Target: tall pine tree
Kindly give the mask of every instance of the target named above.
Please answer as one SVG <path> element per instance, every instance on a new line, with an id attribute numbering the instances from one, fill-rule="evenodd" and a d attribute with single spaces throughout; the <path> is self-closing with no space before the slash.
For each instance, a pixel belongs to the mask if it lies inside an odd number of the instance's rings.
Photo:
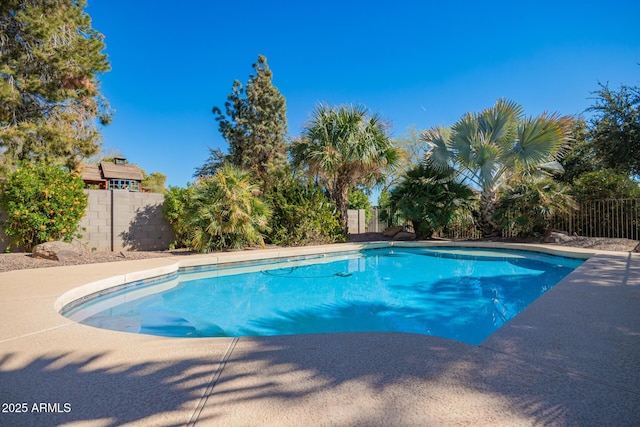
<path id="1" fill-rule="evenodd" d="M 109 107 L 100 93 L 97 74 L 108 71 L 110 67 L 107 57 L 103 52 L 105 46 L 102 35 L 91 27 L 91 18 L 84 11 L 86 0 L 1 0 L 0 5 L 0 172 L 23 160 L 35 160 L 63 164 L 72 169 L 76 167 L 80 159 L 93 155 L 98 151 L 100 143 L 96 119 L 106 124 L 110 119 Z"/>
<path id="2" fill-rule="evenodd" d="M 268 67 L 266 56 L 259 55 L 257 63 L 252 64 L 255 74 L 251 74 L 245 90 L 238 80 L 234 81 L 231 92 L 225 104 L 225 114 L 217 107 L 213 108 L 220 131 L 230 147 L 226 159 L 235 166 L 251 172 L 255 179 L 259 180 L 264 191 L 271 186 L 275 175 L 287 163 L 286 146 L 287 132 L 286 99 L 272 83 L 273 72 Z"/>

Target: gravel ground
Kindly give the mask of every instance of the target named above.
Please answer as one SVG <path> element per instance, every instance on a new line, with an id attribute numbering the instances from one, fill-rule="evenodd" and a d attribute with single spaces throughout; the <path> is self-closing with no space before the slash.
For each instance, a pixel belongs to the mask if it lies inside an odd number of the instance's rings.
<path id="1" fill-rule="evenodd" d="M 34 258 L 29 253 L 6 253 L 0 254 L 0 272 L 25 269 L 54 267 L 59 266 L 123 261 L 128 260 L 134 260 L 182 255 L 187 255 L 192 252 L 181 250 L 175 251 L 155 251 L 151 252 L 143 251 L 101 252 L 90 252 L 73 260 L 63 262 Z M 594 249 L 598 250 L 627 252 L 638 251 L 640 245 L 640 241 L 625 239 L 574 237 L 571 241 L 560 244 L 552 244 L 558 245 Z M 376 233 L 364 233 L 366 234 L 351 237 L 348 241 L 360 242 L 382 240 L 391 240 Z M 527 243 L 539 243 L 530 239 Z M 500 239 L 504 241 L 517 241 L 510 239 Z"/>

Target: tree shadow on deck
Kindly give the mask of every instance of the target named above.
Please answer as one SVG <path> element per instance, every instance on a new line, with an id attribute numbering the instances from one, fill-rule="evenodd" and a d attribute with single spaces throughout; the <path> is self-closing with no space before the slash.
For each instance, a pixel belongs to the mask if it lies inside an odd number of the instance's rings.
<path id="1" fill-rule="evenodd" d="M 159 425 L 157 416 L 149 421 L 142 421 L 158 415 L 165 419 L 163 425 L 183 425 L 193 411 L 209 383 L 213 374 L 209 368 L 216 365 L 200 359 L 186 359 L 175 362 L 153 362 L 134 364 L 103 362 L 109 353 L 100 353 L 81 356 L 74 352 L 53 354 L 45 352 L 25 365 L 19 353 L 3 354 L 0 358 L 0 400 L 7 404 L 14 404 L 11 411 L 0 412 L 0 425 L 13 426 L 50 426 L 78 422 L 92 422 L 91 425 L 112 426 L 138 422 L 149 425 Z M 16 413 L 21 408 L 27 412 Z M 174 411 L 184 411 L 181 415 Z M 21 406 L 17 410 L 15 403 Z"/>
<path id="2" fill-rule="evenodd" d="M 319 407 L 328 410 L 322 422 L 337 425 L 559 425 L 634 425 L 640 417 L 640 339 L 639 315 L 631 312 L 640 289 L 629 289 L 629 276 L 613 274 L 619 266 L 610 259 L 591 266 L 597 268 L 600 279 L 592 284 L 580 282 L 581 293 L 609 303 L 593 316 L 600 319 L 601 324 L 573 323 L 566 318 L 559 322 L 552 319 L 557 314 L 553 300 L 546 311 L 548 300 L 509 330 L 517 333 L 497 334 L 478 347 L 430 336 L 401 333 L 348 333 L 241 338 L 207 404 L 207 413 L 231 424 L 238 419 L 226 417 L 250 406 L 251 412 L 266 413 L 270 407 L 280 408 L 275 418 L 264 418 L 266 424 L 295 419 L 301 424 L 307 424 Z M 388 311 L 393 307 L 363 306 L 325 308 L 325 313 L 319 314 L 317 308 L 279 315 L 258 321 L 259 326 L 281 331 L 296 331 L 296 325 L 318 316 L 330 326 L 333 319 L 360 313 Z M 574 292 L 574 309 L 580 311 L 581 301 Z M 604 324 L 608 329 L 606 342 L 601 341 Z M 555 335 L 552 328 L 564 328 L 565 332 Z M 617 353 L 621 363 L 611 360 Z M 566 339 L 567 334 L 576 336 L 576 340 Z M 621 292 L 621 285 L 632 293 Z"/>

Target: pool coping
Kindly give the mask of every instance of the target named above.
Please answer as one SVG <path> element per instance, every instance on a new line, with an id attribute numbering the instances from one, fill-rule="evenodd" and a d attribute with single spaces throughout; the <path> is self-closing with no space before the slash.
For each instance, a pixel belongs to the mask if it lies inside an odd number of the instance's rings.
<path id="1" fill-rule="evenodd" d="M 170 425 L 174 424 L 233 425 L 315 425 L 390 424 L 400 425 L 517 424 L 578 425 L 584 422 L 624 425 L 640 418 L 640 321 L 636 315 L 640 274 L 640 254 L 619 253 L 543 245 L 489 242 L 378 242 L 236 252 L 0 273 L 0 285 L 3 292 L 0 333 L 1 359 L 0 374 L 20 383 L 19 389 L 3 380 L 0 391 L 3 400 L 54 401 L 60 381 L 66 383 L 64 395 L 74 409 L 67 413 L 0 414 L 15 425 L 73 422 L 83 425 Z M 172 273 L 185 266 L 337 252 L 387 246 L 461 246 L 529 250 L 589 260 L 478 347 L 433 337 L 404 334 L 331 334 L 283 337 L 182 339 L 143 336 L 90 328 L 65 319 L 57 311 L 66 300 L 110 286 Z M 158 379 L 158 374 L 152 372 L 142 378 L 109 374 L 116 367 L 171 366 L 174 370 L 188 362 L 207 373 L 199 376 L 182 372 L 181 386 L 190 386 L 188 395 Z M 119 398 L 110 392 L 113 383 L 135 383 L 136 396 Z M 64 367 L 51 381 L 42 380 L 51 373 L 36 362 L 47 358 Z M 82 364 L 81 369 L 64 371 L 88 355 L 100 359 Z M 102 390 L 104 403 L 89 401 L 89 390 Z M 487 377 L 496 366 L 504 367 L 503 378 Z M 326 366 L 335 354 L 343 356 L 339 365 Z M 476 376 L 452 368 L 471 365 Z M 362 348 L 389 348 L 389 352 L 362 352 Z M 387 379 L 383 387 L 374 385 L 377 374 Z M 424 368 L 436 359 L 443 354 L 441 364 Z M 535 402 L 523 405 L 522 395 Z M 273 353 L 285 360 L 275 364 Z M 418 366 L 410 365 L 427 353 Z M 291 389 L 308 387 L 304 394 Z M 547 412 L 531 409 L 540 404 Z M 95 374 L 83 377 L 85 369 Z M 309 378 L 311 371 L 321 373 Z M 280 354 L 276 348 L 287 348 Z"/>
<path id="2" fill-rule="evenodd" d="M 170 265 L 111 277 L 83 285 L 66 292 L 55 301 L 54 307 L 59 313 L 69 304 L 87 297 L 93 294 L 99 294 L 106 289 L 123 286 L 135 282 L 144 282 L 177 273 L 182 269 L 189 268 L 214 266 L 244 262 L 268 260 L 275 260 L 305 256 L 337 254 L 347 252 L 394 247 L 466 247 L 470 248 L 523 250 L 585 260 L 601 251 L 578 248 L 570 249 L 540 245 L 512 243 L 480 242 L 426 241 L 391 242 L 381 241 L 364 243 L 350 243 L 342 245 L 327 245 L 307 247 L 293 247 L 242 252 L 230 252 L 205 255 L 195 255 L 189 258 Z"/>

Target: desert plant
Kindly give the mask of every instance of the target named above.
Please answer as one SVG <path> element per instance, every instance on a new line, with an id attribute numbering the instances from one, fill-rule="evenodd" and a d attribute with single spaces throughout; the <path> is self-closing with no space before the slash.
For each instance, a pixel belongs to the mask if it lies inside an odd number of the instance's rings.
<path id="1" fill-rule="evenodd" d="M 542 234 L 549 228 L 551 221 L 555 216 L 568 214 L 577 209 L 577 205 L 570 193 L 570 187 L 563 183 L 555 181 L 550 177 L 520 176 L 513 180 L 499 192 L 499 200 L 496 207 L 495 216 L 503 230 L 508 230 L 509 234 L 513 234 L 523 237 Z"/>
<path id="2" fill-rule="evenodd" d="M 453 170 L 437 170 L 429 165 L 423 163 L 409 170 L 405 176 L 404 180 L 391 191 L 389 203 L 391 210 L 401 217 L 411 222 L 418 236 L 430 238 L 434 232 L 443 230 L 449 224 L 460 208 L 469 204 L 474 196 L 473 191 L 468 187 L 455 181 Z"/>
<path id="3" fill-rule="evenodd" d="M 249 173 L 226 164 L 211 178 L 203 179 L 196 184 L 188 203 L 186 225 L 189 230 L 189 244 L 192 249 L 202 252 L 208 252 L 215 250 L 238 248 L 253 244 L 264 245 L 264 235 L 269 229 L 268 223 L 271 213 L 267 205 L 259 196 L 259 187 L 251 182 Z"/>
<path id="4" fill-rule="evenodd" d="M 525 174 L 530 174 L 542 168 L 549 170 L 562 170 L 561 166 L 558 162 L 569 139 L 569 119 L 555 114 L 543 114 L 537 117 L 525 117 L 522 107 L 513 101 L 499 99 L 494 106 L 479 113 L 466 113 L 450 130 L 437 128 L 422 133 L 422 140 L 431 146 L 426 157 L 432 165 L 440 170 L 455 169 L 481 191 L 478 225 L 484 236 L 492 236 L 498 234 L 498 226 L 493 216 L 498 199 L 498 190 L 510 178 L 514 171 Z"/>
<path id="5" fill-rule="evenodd" d="M 387 169 L 394 167 L 397 161 L 397 151 L 392 145 L 388 131 L 388 127 L 379 115 L 369 115 L 368 109 L 362 106 L 349 106 L 331 107 L 321 103 L 314 111 L 312 119 L 303 131 L 303 138 L 293 143 L 291 150 L 294 167 L 302 169 L 325 189 L 330 197 L 335 203 L 340 215 L 341 225 L 346 235 L 347 225 L 348 192 L 352 187 L 369 186 L 377 181 Z"/>

